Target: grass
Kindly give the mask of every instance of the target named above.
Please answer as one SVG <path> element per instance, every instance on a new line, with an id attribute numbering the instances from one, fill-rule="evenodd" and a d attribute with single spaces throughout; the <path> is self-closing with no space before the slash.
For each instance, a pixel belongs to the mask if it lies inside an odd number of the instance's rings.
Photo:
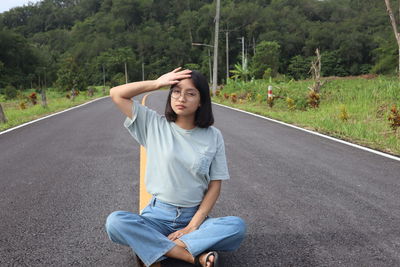
<path id="1" fill-rule="evenodd" d="M 391 129 L 388 119 L 390 108 L 394 105 L 400 108 L 400 83 L 395 77 L 380 76 L 373 79 L 356 78 L 338 79 L 332 79 L 321 89 L 321 100 L 319 108 L 315 109 L 307 107 L 307 94 L 312 81 L 291 81 L 279 82 L 260 80 L 246 83 L 230 81 L 220 92 L 220 97 L 213 97 L 213 101 L 279 120 L 365 146 L 396 155 L 400 155 L 400 129 L 395 132 Z M 274 105 L 271 109 L 266 103 L 267 87 L 271 84 L 274 88 L 273 95 L 283 97 L 274 100 Z M 242 98 L 241 103 L 233 103 L 223 97 L 225 93 L 229 95 L 235 92 L 239 99 Z M 293 99 L 296 109 L 290 110 L 286 101 L 287 97 Z M 348 116 L 347 121 L 340 118 L 344 106 Z M 245 93 L 251 93 L 253 97 L 249 100 L 245 99 Z M 258 94 L 262 95 L 263 99 L 260 103 L 255 96 Z"/>
<path id="2" fill-rule="evenodd" d="M 5 123 L 0 124 L 0 131 L 17 126 L 26 122 L 34 120 L 56 112 L 64 110 L 71 107 L 76 106 L 94 99 L 104 96 L 102 92 L 102 86 L 97 86 L 95 91 L 92 97 L 87 96 L 87 92 L 82 92 L 72 101 L 66 98 L 66 92 L 62 93 L 57 92 L 54 88 L 50 88 L 46 89 L 47 108 L 42 107 L 41 95 L 37 93 L 37 104 L 35 105 L 26 101 L 26 109 L 20 109 L 20 103 L 25 100 L 11 100 L 5 101 L 4 95 L 0 95 L 0 102 L 3 108 L 3 110 L 8 121 Z M 26 96 L 30 95 L 34 90 L 25 90 L 22 95 Z M 106 89 L 105 91 L 107 96 L 109 91 Z"/>

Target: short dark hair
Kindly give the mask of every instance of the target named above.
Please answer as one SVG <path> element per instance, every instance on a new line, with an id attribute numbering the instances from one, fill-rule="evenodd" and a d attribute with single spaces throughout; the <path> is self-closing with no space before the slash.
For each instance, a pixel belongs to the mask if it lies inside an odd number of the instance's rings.
<path id="1" fill-rule="evenodd" d="M 214 121 L 209 86 L 206 77 L 198 71 L 192 70 L 190 79 L 192 80 L 195 87 L 200 93 L 200 102 L 201 104 L 196 111 L 195 116 L 195 125 L 201 128 L 206 128 L 213 125 Z M 171 86 L 168 96 L 166 105 L 165 114 L 166 119 L 171 122 L 175 122 L 177 118 L 177 114 L 173 110 L 171 106 L 171 95 L 173 86 Z"/>

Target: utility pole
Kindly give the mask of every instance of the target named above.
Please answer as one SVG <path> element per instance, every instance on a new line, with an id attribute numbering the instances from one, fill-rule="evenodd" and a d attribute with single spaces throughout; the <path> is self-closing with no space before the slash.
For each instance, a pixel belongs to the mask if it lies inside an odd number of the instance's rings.
<path id="1" fill-rule="evenodd" d="M 244 37 L 239 38 L 237 39 L 241 39 L 242 47 L 242 67 L 244 70 L 245 66 L 245 53 L 244 49 L 245 51 L 244 46 L 245 48 L 244 43 Z"/>
<path id="2" fill-rule="evenodd" d="M 228 36 L 229 32 L 227 31 L 225 32 L 226 36 L 226 83 L 228 82 L 229 76 L 229 40 Z"/>
<path id="3" fill-rule="evenodd" d="M 210 82 L 211 84 L 213 80 L 212 76 L 211 61 L 211 55 L 210 48 L 213 48 L 214 46 L 208 44 L 198 43 L 192 43 L 192 46 L 204 46 L 208 47 L 208 51 L 209 65 L 209 72 Z"/>
<path id="4" fill-rule="evenodd" d="M 218 63 L 218 48 L 219 28 L 220 8 L 220 0 L 216 0 L 216 9 L 215 26 L 214 45 L 214 51 L 213 70 L 213 77 L 212 92 L 214 97 L 216 93 L 217 83 L 217 75 L 218 69 L 217 71 Z"/>
<path id="5" fill-rule="evenodd" d="M 47 87 L 47 81 L 46 74 L 47 70 L 45 66 L 44 68 L 44 85 L 46 89 Z"/>
<path id="6" fill-rule="evenodd" d="M 256 51 L 255 39 L 253 35 L 253 57 L 255 55 Z"/>
<path id="7" fill-rule="evenodd" d="M 127 68 L 127 64 L 128 63 L 124 62 L 125 70 L 125 75 L 126 85 L 128 82 L 128 77 Z"/>
<path id="8" fill-rule="evenodd" d="M 212 83 L 213 79 L 212 74 L 211 59 L 211 55 L 210 48 L 208 48 L 208 55 L 209 67 L 209 71 L 210 83 Z"/>
<path id="9" fill-rule="evenodd" d="M 142 81 L 144 81 L 144 62 L 142 62 Z"/>
<path id="10" fill-rule="evenodd" d="M 234 31 L 238 30 L 237 29 L 233 29 L 229 30 L 228 27 L 226 30 L 222 30 L 221 32 L 225 32 L 226 40 L 226 82 L 228 81 L 229 77 L 229 32 Z"/>
<path id="11" fill-rule="evenodd" d="M 103 73 L 103 87 L 105 87 L 105 70 L 104 65 L 102 65 Z"/>

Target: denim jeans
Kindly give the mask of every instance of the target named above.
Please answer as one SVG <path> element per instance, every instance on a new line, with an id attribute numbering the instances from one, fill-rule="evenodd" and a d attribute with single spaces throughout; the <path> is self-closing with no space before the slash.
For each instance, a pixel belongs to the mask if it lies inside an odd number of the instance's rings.
<path id="1" fill-rule="evenodd" d="M 143 262 L 147 266 L 168 257 L 163 256 L 177 244 L 167 238 L 167 236 L 172 233 L 187 226 L 198 209 L 199 206 L 193 207 L 179 207 L 162 202 L 153 197 L 148 205 L 145 207 L 140 215 L 131 212 L 123 211 L 113 211 L 107 218 L 105 226 L 110 240 L 116 243 L 132 247 L 133 251 Z M 233 216 L 215 218 L 207 217 L 198 229 L 179 238 L 186 246 L 186 248 L 193 256 L 197 256 L 206 250 L 231 251 L 237 249 L 244 238 L 246 230 L 246 224 L 240 217 Z"/>

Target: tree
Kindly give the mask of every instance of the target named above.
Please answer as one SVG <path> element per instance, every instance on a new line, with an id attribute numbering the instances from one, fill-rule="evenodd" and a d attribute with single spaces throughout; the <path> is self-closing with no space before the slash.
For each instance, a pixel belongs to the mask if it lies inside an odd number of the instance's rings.
<path id="1" fill-rule="evenodd" d="M 295 79 L 297 80 L 304 79 L 309 76 L 308 73 L 309 73 L 309 69 L 308 64 L 309 64 L 309 60 L 300 55 L 298 55 L 291 58 L 288 69 L 289 74 Z"/>
<path id="2" fill-rule="evenodd" d="M 392 9 L 391 10 L 390 0 L 385 0 L 385 2 L 387 9 L 388 15 L 389 15 L 393 30 L 394 33 L 397 41 L 398 46 L 399 60 L 398 70 L 399 80 L 400 78 L 400 33 L 399 33 L 397 24 Z M 399 7 L 399 12 L 400 12 L 400 8 Z M 400 2 L 399 0 L 399 4 L 400 6 Z M 400 16 L 400 14 L 399 13 L 399 18 Z"/>
<path id="3" fill-rule="evenodd" d="M 63 60 L 59 69 L 57 73 L 58 78 L 56 82 L 57 86 L 63 91 L 72 90 L 72 99 L 74 99 L 76 89 L 77 90 L 85 90 L 87 86 L 85 75 L 82 69 L 77 64 L 75 59 L 71 57 L 67 57 L 63 59 Z"/>
<path id="4" fill-rule="evenodd" d="M 122 65 L 124 67 L 125 77 L 125 82 L 128 83 L 128 63 L 135 63 L 135 59 L 136 59 L 135 55 L 131 48 L 127 47 L 123 47 L 123 48 L 114 49 L 110 49 L 105 52 L 101 53 L 97 58 L 97 61 L 99 65 L 103 66 L 107 69 L 109 70 L 113 70 L 114 68 L 114 72 L 110 75 L 116 76 L 115 75 L 118 71 Z"/>
<path id="5" fill-rule="evenodd" d="M 256 78 L 262 78 L 264 73 L 266 69 L 271 68 L 271 74 L 274 78 L 278 72 L 279 67 L 280 49 L 280 45 L 276 42 L 263 41 L 256 46 L 256 52 L 252 59 L 252 64 L 251 62 L 252 69 Z"/>

